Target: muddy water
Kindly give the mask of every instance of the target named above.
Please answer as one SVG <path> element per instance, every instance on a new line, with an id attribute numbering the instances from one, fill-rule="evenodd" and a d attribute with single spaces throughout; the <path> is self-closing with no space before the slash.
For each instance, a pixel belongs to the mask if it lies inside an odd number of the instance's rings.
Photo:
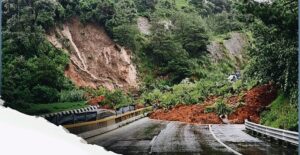
<path id="1" fill-rule="evenodd" d="M 232 153 L 215 139 L 209 129 L 208 125 L 194 125 L 176 122 L 172 122 L 153 120 L 145 118 L 118 129 L 108 133 L 88 139 L 88 143 L 99 145 L 104 147 L 108 150 L 118 153 L 131 155 L 132 154 L 148 154 L 171 155 L 196 155 L 200 154 L 207 155 L 231 155 Z M 274 155 L 278 154 L 282 155 L 292 155 L 296 153 L 296 151 L 290 148 L 285 148 L 274 144 L 270 144 L 255 137 L 251 136 L 244 132 L 244 126 L 234 126 L 212 125 L 212 131 L 218 139 L 233 149 L 245 155 L 263 155 L 267 154 Z"/>

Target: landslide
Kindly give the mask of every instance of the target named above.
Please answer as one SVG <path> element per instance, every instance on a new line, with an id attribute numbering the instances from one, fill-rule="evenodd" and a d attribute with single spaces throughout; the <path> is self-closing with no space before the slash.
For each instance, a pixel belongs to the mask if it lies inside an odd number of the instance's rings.
<path id="1" fill-rule="evenodd" d="M 276 99 L 277 95 L 277 90 L 275 86 L 271 84 L 264 84 L 266 85 L 259 86 L 252 89 L 251 90 L 246 92 L 243 99 L 246 104 L 236 109 L 228 118 L 230 120 L 234 123 L 244 123 L 244 120 L 247 119 L 253 122 L 258 123 L 260 122 L 260 113 L 264 110 L 266 110 L 266 107 L 269 105 Z M 238 102 L 234 101 L 228 104 L 235 104 Z"/>
<path id="2" fill-rule="evenodd" d="M 150 118 L 153 119 L 163 120 L 170 121 L 177 121 L 189 123 L 206 124 L 219 124 L 222 122 L 219 118 L 216 113 L 205 113 L 205 107 L 212 105 L 217 99 L 217 97 L 209 97 L 204 103 L 195 105 L 179 105 L 169 110 L 159 109 L 150 114 Z"/>
<path id="3" fill-rule="evenodd" d="M 138 84 L 136 67 L 132 62 L 132 56 L 129 50 L 126 49 L 113 42 L 111 38 L 108 36 L 103 27 L 97 25 L 92 23 L 82 24 L 78 18 L 73 18 L 60 26 L 58 26 L 48 32 L 47 39 L 57 48 L 62 49 L 70 55 L 70 62 L 65 71 L 65 76 L 69 78 L 77 87 L 87 87 L 96 88 L 100 86 L 103 86 L 111 90 L 118 88 L 125 90 L 134 90 L 138 88 Z"/>
<path id="4" fill-rule="evenodd" d="M 244 123 L 244 120 L 247 119 L 254 122 L 259 123 L 260 119 L 260 113 L 276 98 L 277 94 L 276 87 L 270 84 L 260 86 L 256 87 L 246 92 L 242 100 L 244 100 L 245 104 L 236 108 L 233 113 L 228 116 L 229 122 L 233 124 L 240 124 Z M 209 97 L 205 102 L 200 104 L 194 105 L 179 105 L 169 110 L 159 109 L 150 114 L 150 118 L 154 119 L 170 121 L 177 121 L 189 123 L 204 124 L 219 124 L 223 122 L 215 112 L 205 113 L 205 108 L 214 104 L 219 97 Z M 237 96 L 233 96 L 228 99 L 228 104 L 235 105 L 239 104 L 238 102 Z"/>

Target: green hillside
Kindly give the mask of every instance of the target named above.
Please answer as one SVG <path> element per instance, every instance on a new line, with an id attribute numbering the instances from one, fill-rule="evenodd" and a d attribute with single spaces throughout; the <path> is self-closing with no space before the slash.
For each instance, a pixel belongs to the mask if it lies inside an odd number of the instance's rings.
<path id="1" fill-rule="evenodd" d="M 210 96 L 217 96 L 225 98 L 235 95 L 243 95 L 243 90 L 247 90 L 255 86 L 270 83 L 275 85 L 290 105 L 296 108 L 297 100 L 297 65 L 297 1 L 276 0 L 272 3 L 259 3 L 252 0 L 245 2 L 230 0 L 74 0 L 60 0 L 54 1 L 36 0 L 30 1 L 20 0 L 18 1 L 3 1 L 3 92 L 2 96 L 8 106 L 30 114 L 36 114 L 59 111 L 65 109 L 78 108 L 84 106 L 84 102 L 92 98 L 103 95 L 106 99 L 99 104 L 116 108 L 131 104 L 158 104 L 162 107 L 168 109 L 180 104 L 200 104 Z M 64 73 L 71 63 L 70 54 L 62 51 L 51 44 L 47 36 L 53 29 L 60 28 L 74 17 L 79 18 L 84 25 L 93 24 L 103 27 L 111 39 L 121 46 L 126 47 L 132 54 L 132 58 L 137 69 L 139 80 L 139 89 L 130 91 L 121 89 L 110 90 L 105 87 L 93 88 L 78 87 Z M 145 17 L 151 26 L 149 35 L 142 33 L 137 22 L 139 17 Z M 226 79 L 229 75 L 238 71 L 242 72 L 242 78 L 236 83 L 232 84 Z M 262 122 L 272 126 L 273 117 L 269 116 L 266 111 Z M 295 128 L 294 118 L 291 123 L 283 128 Z M 53 108 L 52 104 L 63 104 L 62 108 Z M 271 113 L 278 107 L 276 101 L 271 109 Z M 293 119 L 296 113 L 289 113 Z M 59 39 L 67 44 L 68 40 Z M 283 104 L 282 108 L 291 108 Z M 42 103 L 44 108 L 37 108 Z"/>

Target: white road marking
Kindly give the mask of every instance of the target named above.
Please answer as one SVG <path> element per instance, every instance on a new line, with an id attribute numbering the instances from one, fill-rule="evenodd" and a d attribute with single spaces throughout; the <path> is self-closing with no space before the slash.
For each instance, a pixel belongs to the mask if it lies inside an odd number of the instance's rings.
<path id="1" fill-rule="evenodd" d="M 209 125 L 209 130 L 215 139 L 222 145 L 232 152 L 237 155 L 242 155 L 242 154 L 236 151 L 225 144 L 219 139 L 216 137 L 212 130 L 211 125 Z"/>

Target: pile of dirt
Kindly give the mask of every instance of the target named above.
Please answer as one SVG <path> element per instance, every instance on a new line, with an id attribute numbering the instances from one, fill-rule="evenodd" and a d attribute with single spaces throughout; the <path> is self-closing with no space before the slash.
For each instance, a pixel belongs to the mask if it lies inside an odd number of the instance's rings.
<path id="1" fill-rule="evenodd" d="M 204 111 L 206 106 L 209 106 L 215 103 L 217 97 L 209 97 L 203 104 L 191 105 L 181 105 L 177 106 L 170 110 L 166 110 L 160 109 L 150 114 L 150 118 L 153 119 L 163 120 L 172 121 L 177 121 L 189 123 L 206 124 L 218 124 L 222 122 L 216 113 L 205 113 Z"/>
<path id="2" fill-rule="evenodd" d="M 246 103 L 240 106 L 231 114 L 228 117 L 229 122 L 235 124 L 240 124 L 244 123 L 244 120 L 247 119 L 253 122 L 259 123 L 260 118 L 260 114 L 265 108 L 267 106 L 275 99 L 277 95 L 277 91 L 276 87 L 270 84 L 260 86 L 256 87 L 246 92 L 242 99 Z M 150 114 L 150 118 L 154 119 L 170 121 L 177 121 L 189 123 L 206 124 L 219 124 L 223 122 L 215 112 L 207 113 L 204 112 L 205 108 L 214 104 L 218 98 L 216 97 L 209 97 L 204 103 L 195 105 L 180 105 L 168 110 L 159 109 Z M 241 102 L 238 96 L 233 96 L 227 99 L 228 104 L 236 106 Z"/>
<path id="3" fill-rule="evenodd" d="M 259 123 L 260 119 L 260 114 L 265 108 L 267 106 L 276 98 L 277 94 L 277 90 L 275 86 L 271 84 L 267 84 L 265 85 L 259 86 L 252 89 L 245 93 L 244 98 L 245 105 L 240 107 L 235 110 L 235 112 L 230 115 L 229 115 L 228 119 L 233 123 L 244 123 L 244 120 L 247 119 L 253 122 L 258 123 Z"/>
<path id="4" fill-rule="evenodd" d="M 61 26 L 59 26 L 49 31 L 47 38 L 56 48 L 62 49 L 70 55 L 70 64 L 67 66 L 64 74 L 72 80 L 74 84 L 80 87 L 87 87 L 96 88 L 100 86 L 103 86 L 111 90 L 113 89 L 120 88 L 124 90 L 134 90 L 138 88 L 137 75 L 136 67 L 132 62 L 132 56 L 129 50 L 127 50 L 123 47 L 121 47 L 112 41 L 105 31 L 104 28 L 92 23 L 82 24 L 78 18 L 75 17 Z"/>

